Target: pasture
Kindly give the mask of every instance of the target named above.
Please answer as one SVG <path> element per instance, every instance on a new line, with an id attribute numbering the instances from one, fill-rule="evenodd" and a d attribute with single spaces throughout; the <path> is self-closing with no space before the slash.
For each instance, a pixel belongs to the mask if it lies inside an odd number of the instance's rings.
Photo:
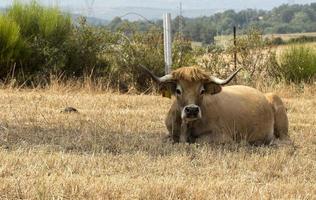
<path id="1" fill-rule="evenodd" d="M 267 38 L 271 38 L 270 39 L 278 37 L 282 38 L 285 41 L 287 41 L 291 39 L 298 38 L 304 36 L 310 37 L 314 37 L 316 36 L 316 32 L 307 32 L 305 33 L 296 33 L 280 34 L 267 34 L 263 37 Z"/>
<path id="2" fill-rule="evenodd" d="M 281 86 L 263 90 L 276 91 L 283 99 L 288 109 L 290 124 L 290 136 L 295 143 L 295 147 L 255 147 L 245 144 L 221 145 L 201 145 L 171 144 L 162 141 L 166 131 L 164 119 L 171 103 L 169 99 L 153 95 L 124 95 L 108 92 L 81 90 L 74 90 L 67 88 L 36 90 L 0 89 L 0 199 L 273 199 L 316 199 L 316 109 L 316 86 L 307 86 L 303 89 L 298 87 Z M 80 113 L 60 113 L 61 109 L 71 105 L 78 109 Z"/>
<path id="3" fill-rule="evenodd" d="M 282 39 L 282 40 L 286 42 L 292 39 L 298 38 L 304 36 L 310 37 L 314 37 L 316 36 L 316 32 L 310 32 L 306 33 L 299 33 L 281 34 L 267 34 L 263 35 L 263 38 L 273 39 L 278 37 Z M 233 43 L 233 35 L 219 35 L 221 36 L 217 36 L 213 39 L 215 40 L 215 44 L 218 45 L 226 47 L 232 45 Z M 245 35 L 237 35 L 237 37 L 241 37 L 242 38 L 247 36 Z M 313 42 L 309 42 L 308 45 L 315 45 L 315 43 Z M 287 45 L 282 45 L 277 47 L 278 48 L 282 48 L 285 46 L 289 46 Z"/>

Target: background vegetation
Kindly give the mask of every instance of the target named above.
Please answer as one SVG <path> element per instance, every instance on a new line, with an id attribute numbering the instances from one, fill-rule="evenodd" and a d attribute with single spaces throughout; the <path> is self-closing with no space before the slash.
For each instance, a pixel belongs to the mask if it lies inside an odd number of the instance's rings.
<path id="1" fill-rule="evenodd" d="M 163 33 L 160 25 L 147 22 L 130 22 L 116 18 L 106 27 L 90 25 L 85 18 L 81 17 L 73 21 L 69 15 L 61 12 L 57 7 L 44 7 L 34 1 L 28 4 L 22 4 L 17 1 L 0 17 L 0 39 L 1 43 L 0 78 L 4 84 L 29 86 L 36 85 L 44 86 L 51 84 L 51 81 L 56 79 L 60 81 L 72 79 L 83 81 L 97 82 L 107 88 L 116 88 L 125 92 L 132 89 L 145 92 L 151 83 L 139 66 L 144 65 L 158 75 L 164 75 Z M 244 18 L 240 17 L 244 11 L 237 13 L 233 11 L 228 11 L 209 17 L 193 19 L 185 19 L 184 35 L 174 32 L 173 45 L 173 68 L 191 65 L 198 65 L 205 68 L 219 76 L 225 76 L 234 70 L 233 59 L 233 53 L 237 53 L 237 66 L 243 66 L 245 70 L 239 79 L 239 83 L 254 84 L 261 79 L 267 79 L 278 81 L 312 82 L 315 76 L 314 55 L 313 47 L 305 51 L 284 50 L 284 55 L 280 55 L 280 60 L 276 55 L 272 45 L 283 44 L 285 40 L 276 37 L 272 40 L 268 37 L 264 37 L 265 27 L 261 26 L 262 20 L 276 21 L 269 18 L 278 13 L 282 16 L 289 12 L 293 14 L 292 20 L 296 21 L 297 12 L 307 12 L 315 9 L 315 4 L 300 6 L 296 5 L 290 6 L 285 5 L 270 11 L 260 11 L 248 10 L 247 19 L 254 18 L 248 23 L 244 22 Z M 195 46 L 191 44 L 192 40 L 202 41 L 187 31 L 187 27 L 209 38 L 202 42 L 213 41 L 214 33 L 214 22 L 223 29 L 227 28 L 227 35 L 234 24 L 241 24 L 240 28 L 243 34 L 238 36 L 235 47 L 232 42 L 225 46 L 210 45 L 204 46 Z M 306 42 L 313 42 L 314 36 L 302 36 L 298 38 L 290 38 L 287 43 Z M 311 12 L 309 21 L 303 24 L 314 23 L 314 12 Z M 292 51 L 291 60 L 284 58 L 290 53 L 286 51 Z M 293 77 L 298 71 L 302 72 L 299 78 Z M 179 17 L 174 20 L 174 27 L 178 24 Z M 201 29 L 201 25 L 207 27 L 207 30 Z M 288 18 L 281 17 L 282 21 Z M 177 27 L 172 28 L 175 32 Z M 227 24 L 226 20 L 232 22 Z"/>
<path id="2" fill-rule="evenodd" d="M 173 31 L 176 32 L 179 30 L 179 20 L 181 20 L 183 24 L 183 33 L 185 38 L 207 44 L 214 43 L 214 36 L 232 34 L 233 30 L 232 27 L 237 25 L 241 35 L 250 28 L 254 26 L 262 30 L 264 34 L 274 34 L 316 32 L 316 3 L 310 3 L 312 4 L 300 5 L 297 4 L 291 5 L 284 4 L 269 11 L 252 9 L 241 10 L 237 12 L 233 10 L 227 10 L 221 13 L 217 13 L 211 16 L 200 17 L 196 18 L 186 18 L 176 17 L 173 21 Z M 142 21 L 131 22 L 118 18 L 114 18 L 107 27 L 114 31 L 118 30 L 127 24 L 132 24 L 137 27 L 137 30 L 142 31 L 147 31 L 154 24 Z M 162 27 L 163 21 L 159 20 L 154 23 L 158 26 Z M 316 40 L 314 36 L 312 40 Z"/>

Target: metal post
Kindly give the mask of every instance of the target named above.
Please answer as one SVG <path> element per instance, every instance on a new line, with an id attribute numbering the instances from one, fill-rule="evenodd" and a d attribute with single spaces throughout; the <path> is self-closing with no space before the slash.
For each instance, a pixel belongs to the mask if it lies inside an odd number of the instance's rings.
<path id="1" fill-rule="evenodd" d="M 183 58 L 183 55 L 182 57 L 183 49 L 183 37 L 184 39 L 183 34 L 183 22 L 182 7 L 182 2 L 180 2 L 179 15 L 179 25 L 178 23 L 179 27 L 179 36 L 180 44 L 179 57 L 179 61 L 181 67 Z"/>
<path id="2" fill-rule="evenodd" d="M 172 64 L 172 44 L 171 27 L 171 14 L 169 13 L 167 13 L 163 15 L 164 35 L 164 50 L 165 68 L 165 74 L 171 73 L 170 72 L 170 71 Z"/>
<path id="3" fill-rule="evenodd" d="M 182 40 L 183 34 L 183 16 L 182 11 L 183 13 L 182 6 L 182 2 L 180 2 L 179 15 L 179 35 L 181 40 Z"/>
<path id="4" fill-rule="evenodd" d="M 233 27 L 234 39 L 234 67 L 236 71 L 237 68 L 237 56 L 236 41 L 236 26 Z"/>

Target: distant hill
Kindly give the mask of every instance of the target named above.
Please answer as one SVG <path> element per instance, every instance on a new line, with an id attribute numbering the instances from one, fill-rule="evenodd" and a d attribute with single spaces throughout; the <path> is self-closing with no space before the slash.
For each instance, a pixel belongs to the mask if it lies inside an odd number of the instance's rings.
<path id="1" fill-rule="evenodd" d="M 95 17 L 88 17 L 86 18 L 88 23 L 96 26 L 103 25 L 108 25 L 109 23 L 109 21 L 107 20 Z M 74 20 L 76 20 L 82 15 L 76 14 L 71 14 L 71 18 Z"/>
<path id="2" fill-rule="evenodd" d="M 93 8 L 92 7 L 94 17 L 110 20 L 116 17 L 122 16 L 129 12 L 136 12 L 151 20 L 162 19 L 163 13 L 170 12 L 174 18 L 179 14 L 179 3 L 182 2 L 183 8 L 183 17 L 193 18 L 205 16 L 210 16 L 215 13 L 231 9 L 235 10 L 237 12 L 241 10 L 249 9 L 270 10 L 283 4 L 304 4 L 316 2 L 316 0 L 214 0 L 210 1 L 206 0 L 202 0 L 198 1 L 194 0 L 183 0 L 179 1 L 169 0 L 156 0 L 146 1 L 136 0 L 132 1 L 128 0 L 109 0 L 105 1 L 95 1 Z M 79 13 L 83 14 L 88 12 L 86 7 L 68 3 L 68 10 L 74 13 Z M 132 21 L 140 19 L 137 15 L 129 15 L 124 18 Z M 68 0 L 67 2 L 74 1 L 76 0 Z"/>
<path id="3" fill-rule="evenodd" d="M 209 44 L 214 42 L 214 37 L 218 35 L 228 35 L 232 33 L 234 25 L 238 30 L 238 34 L 242 34 L 251 27 L 257 27 L 266 34 L 304 33 L 305 32 L 316 32 L 316 3 L 310 3 L 312 4 L 298 5 L 299 4 L 292 5 L 284 4 L 267 11 L 268 10 L 247 9 L 239 11 L 228 10 L 205 17 L 193 17 L 195 18 L 185 17 L 182 20 L 182 31 L 185 38 L 198 42 Z M 126 27 L 127 20 L 116 18 L 109 23 L 108 27 L 113 31 L 119 30 L 123 27 Z M 137 21 L 129 22 L 140 31 L 148 31 L 154 25 L 143 20 L 144 21 Z M 179 32 L 179 18 L 174 18 L 172 24 L 172 29 L 174 33 Z M 155 20 L 156 26 L 161 27 L 162 25 L 162 20 Z"/>
<path id="4" fill-rule="evenodd" d="M 140 7 L 145 9 L 148 8 L 176 9 L 179 7 L 179 3 L 182 2 L 183 8 L 184 10 L 199 9 L 221 10 L 223 9 L 227 10 L 228 9 L 240 10 L 249 8 L 256 9 L 260 9 L 269 10 L 273 8 L 287 3 L 292 4 L 305 4 L 315 2 L 315 0 L 210 0 L 199 0 L 201 1 L 193 0 L 177 0 L 179 1 L 171 0 L 152 0 L 148 1 L 138 0 L 108 0 L 104 1 L 95 1 L 94 5 L 96 10 L 96 11 L 100 11 L 106 7 L 118 8 L 127 7 Z M 70 1 L 77 2 L 77 0 L 67 0 Z"/>
<path id="5" fill-rule="evenodd" d="M 169 9 L 159 8 L 139 7 L 118 7 L 114 8 L 110 8 L 96 9 L 94 16 L 98 18 L 106 19 L 107 20 L 111 20 L 116 17 L 119 17 L 124 16 L 124 19 L 127 19 L 131 21 L 142 19 L 140 16 L 133 14 L 126 15 L 126 14 L 131 13 L 137 13 L 141 15 L 150 20 L 162 19 L 162 15 L 165 13 L 171 13 L 172 17 L 175 17 L 180 14 L 178 9 Z M 192 18 L 204 16 L 209 16 L 217 12 L 222 11 L 223 10 L 217 9 L 184 9 L 182 14 L 186 17 Z"/>

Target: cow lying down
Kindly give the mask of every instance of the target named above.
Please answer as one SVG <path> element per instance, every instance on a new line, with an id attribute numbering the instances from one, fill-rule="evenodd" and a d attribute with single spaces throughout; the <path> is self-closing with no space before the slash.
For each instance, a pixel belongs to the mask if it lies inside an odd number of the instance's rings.
<path id="1" fill-rule="evenodd" d="M 251 144 L 259 145 L 266 144 L 290 144 L 291 141 L 288 135 L 288 120 L 285 107 L 280 98 L 276 95 L 272 93 L 265 94 L 253 88 L 241 85 L 228 86 L 222 87 L 231 81 L 240 69 L 235 72 L 225 80 L 220 79 L 212 76 L 200 68 L 196 67 L 182 67 L 162 77 L 158 77 L 144 67 L 144 69 L 159 86 L 166 92 L 174 95 L 175 99 L 167 115 L 165 123 L 169 132 L 169 136 L 174 142 L 191 143 L 225 143 L 233 141 L 246 141 Z"/>

